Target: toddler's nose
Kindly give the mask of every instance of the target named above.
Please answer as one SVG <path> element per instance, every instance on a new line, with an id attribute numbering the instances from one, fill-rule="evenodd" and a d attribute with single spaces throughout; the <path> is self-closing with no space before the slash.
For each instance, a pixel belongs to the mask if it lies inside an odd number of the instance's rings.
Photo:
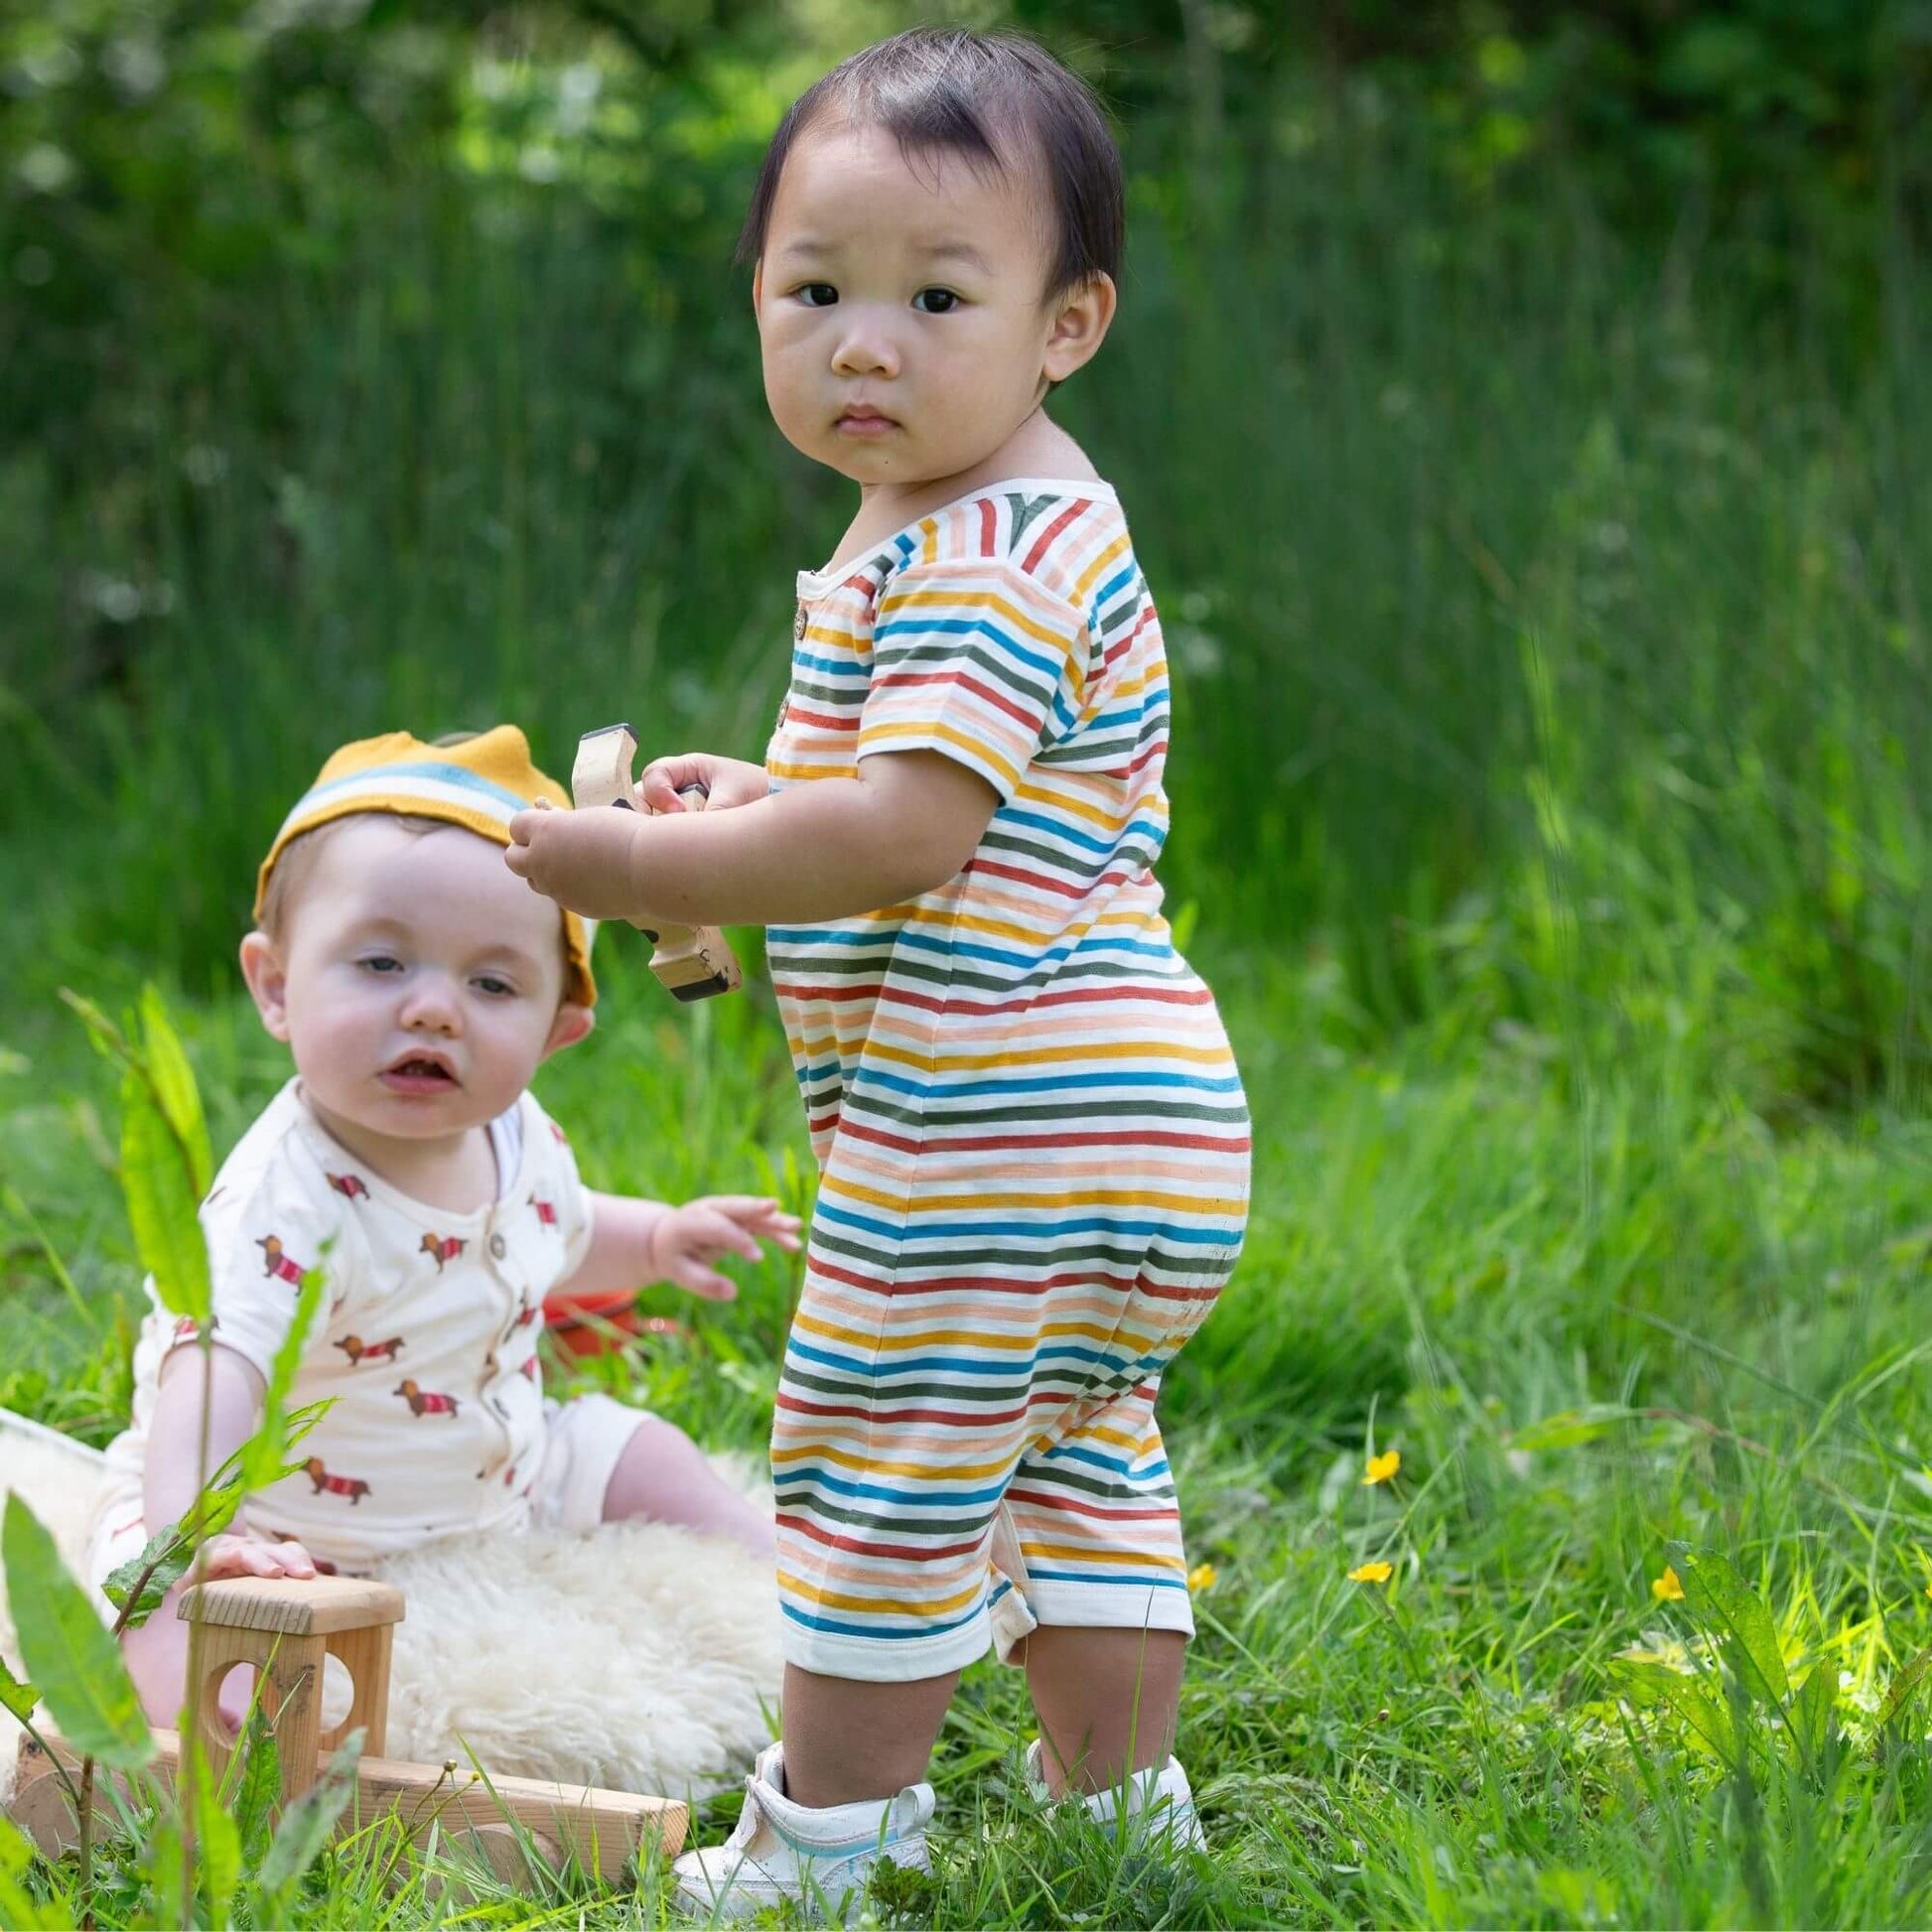
<path id="1" fill-rule="evenodd" d="M 841 338 L 833 358 L 832 367 L 836 373 L 850 376 L 873 374 L 892 376 L 898 372 L 898 353 L 890 332 L 875 326 L 868 326 L 864 319 L 855 315 L 854 323 Z"/>

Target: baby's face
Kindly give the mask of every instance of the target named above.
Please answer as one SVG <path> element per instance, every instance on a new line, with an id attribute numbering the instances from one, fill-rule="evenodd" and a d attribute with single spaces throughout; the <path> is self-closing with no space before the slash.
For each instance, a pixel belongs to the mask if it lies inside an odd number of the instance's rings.
<path id="1" fill-rule="evenodd" d="M 499 847 L 457 826 L 414 833 L 371 813 L 336 827 L 305 882 L 279 944 L 279 999 L 256 998 L 270 1032 L 287 1040 L 310 1099 L 323 1117 L 383 1139 L 417 1141 L 451 1137 L 492 1119 L 513 1103 L 579 1008 L 559 1008 L 564 976 L 558 910 L 504 869 Z"/>
<path id="2" fill-rule="evenodd" d="M 994 453 L 1034 411 L 1044 389 L 1057 305 L 1043 302 L 1050 236 L 1035 184 L 1021 168 L 976 171 L 961 154 L 920 155 L 909 164 L 891 134 L 874 126 L 833 123 L 807 132 L 785 160 L 754 287 L 767 400 L 782 434 L 800 451 L 864 484 L 914 485 L 960 474 Z"/>

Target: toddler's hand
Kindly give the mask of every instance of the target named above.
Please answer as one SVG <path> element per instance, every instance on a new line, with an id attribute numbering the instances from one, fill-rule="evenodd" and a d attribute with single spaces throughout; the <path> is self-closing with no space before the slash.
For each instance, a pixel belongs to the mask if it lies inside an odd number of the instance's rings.
<path id="1" fill-rule="evenodd" d="M 241 1534 L 225 1533 L 211 1538 L 201 1553 L 199 1575 L 208 1581 L 249 1576 L 265 1578 L 287 1577 L 302 1580 L 313 1579 L 318 1573 L 314 1561 L 301 1543 L 291 1540 L 269 1541 Z"/>
<path id="2" fill-rule="evenodd" d="M 761 800 L 770 789 L 763 766 L 698 752 L 655 759 L 645 767 L 636 790 L 647 811 L 667 813 L 689 809 L 678 793 L 694 784 L 703 785 L 707 794 L 705 808 L 709 811 L 728 809 Z"/>
<path id="3" fill-rule="evenodd" d="M 736 1284 L 710 1264 L 731 1253 L 755 1261 L 759 1258 L 759 1237 L 788 1253 L 799 1250 L 799 1217 L 782 1211 L 772 1199 L 719 1194 L 697 1198 L 667 1213 L 651 1232 L 651 1255 L 660 1278 L 707 1299 L 728 1300 L 736 1296 Z"/>
<path id="4" fill-rule="evenodd" d="M 536 890 L 568 909 L 598 920 L 630 918 L 640 912 L 632 871 L 633 841 L 641 822 L 635 814 L 612 808 L 569 812 L 547 809 L 524 811 L 513 817 L 508 827 L 511 843 L 504 853 L 507 866 Z"/>

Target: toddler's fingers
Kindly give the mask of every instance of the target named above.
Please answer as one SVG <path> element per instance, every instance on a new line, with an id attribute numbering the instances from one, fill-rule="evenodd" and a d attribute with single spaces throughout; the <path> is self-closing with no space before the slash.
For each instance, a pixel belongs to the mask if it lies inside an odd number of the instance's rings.
<path id="1" fill-rule="evenodd" d="M 687 755 L 653 760 L 645 769 L 637 787 L 639 797 L 647 810 L 658 813 L 684 812 L 689 808 L 680 794 L 682 788 L 696 782 L 703 783 L 705 775 L 699 759 Z"/>
<path id="2" fill-rule="evenodd" d="M 536 810 L 532 809 L 516 813 L 510 820 L 507 828 L 513 847 L 524 847 L 530 844 L 537 818 Z"/>
<path id="3" fill-rule="evenodd" d="M 291 1540 L 281 1542 L 272 1547 L 282 1573 L 293 1579 L 302 1580 L 312 1579 L 318 1574 L 314 1560 L 300 1543 Z"/>

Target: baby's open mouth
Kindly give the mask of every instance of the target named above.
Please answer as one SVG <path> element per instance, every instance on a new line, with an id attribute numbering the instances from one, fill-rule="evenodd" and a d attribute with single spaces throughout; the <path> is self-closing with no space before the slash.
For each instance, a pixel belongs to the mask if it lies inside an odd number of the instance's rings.
<path id="1" fill-rule="evenodd" d="M 399 1060 L 384 1070 L 380 1077 L 386 1086 L 399 1091 L 422 1092 L 444 1090 L 459 1084 L 453 1070 L 441 1059 L 428 1055 L 410 1055 Z"/>

